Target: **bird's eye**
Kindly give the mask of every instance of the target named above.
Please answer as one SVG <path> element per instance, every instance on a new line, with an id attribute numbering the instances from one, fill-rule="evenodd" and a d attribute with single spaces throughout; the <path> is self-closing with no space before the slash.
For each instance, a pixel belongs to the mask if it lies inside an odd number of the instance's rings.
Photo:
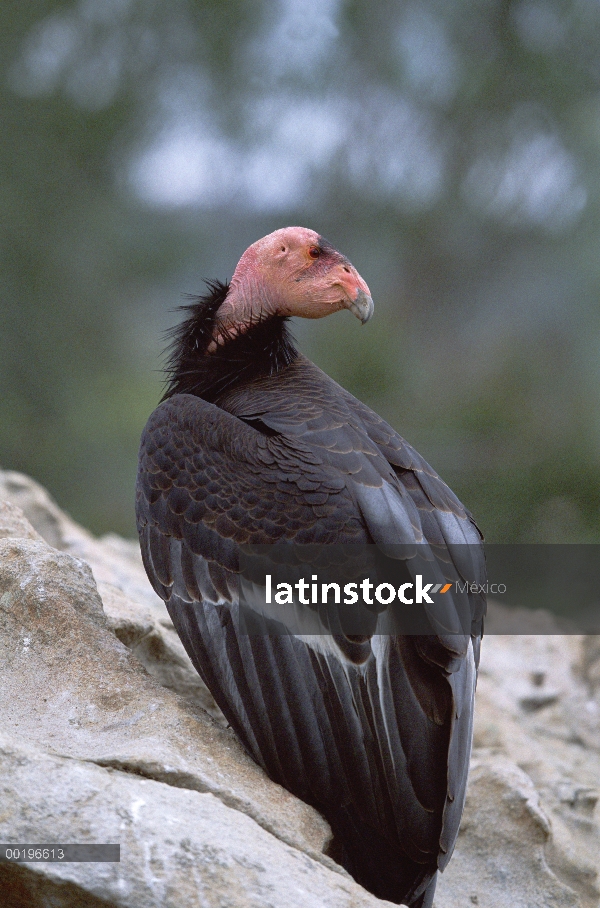
<path id="1" fill-rule="evenodd" d="M 309 256 L 314 259 L 316 259 L 320 257 L 321 251 L 319 247 L 317 246 L 311 246 L 309 249 Z"/>

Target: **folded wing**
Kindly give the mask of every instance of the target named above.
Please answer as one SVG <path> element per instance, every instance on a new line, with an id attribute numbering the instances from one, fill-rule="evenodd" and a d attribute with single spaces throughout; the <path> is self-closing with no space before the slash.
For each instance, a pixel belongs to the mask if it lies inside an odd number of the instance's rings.
<path id="1" fill-rule="evenodd" d="M 254 391 L 251 408 L 234 395 L 218 407 L 192 395 L 174 395 L 154 412 L 143 434 L 137 488 L 137 519 L 146 571 L 164 601 L 191 659 L 246 748 L 273 779 L 322 811 L 335 831 L 332 853 L 362 884 L 381 897 L 417 905 L 438 867 L 446 866 L 455 841 L 463 805 L 471 740 L 478 632 L 409 636 L 384 634 L 378 617 L 371 633 L 358 639 L 286 634 L 263 616 L 264 633 L 243 633 L 238 602 L 240 546 L 277 543 L 310 544 L 376 544 L 391 557 L 407 558 L 407 548 L 432 546 L 447 553 L 448 570 L 461 577 L 483 576 L 480 536 L 465 509 L 425 462 L 374 414 L 328 379 L 329 385 L 304 365 L 304 372 L 293 381 L 293 394 L 279 383 L 280 404 L 269 387 Z M 473 596 L 469 603 L 476 626 L 484 606 Z M 304 393 L 311 380 L 320 382 L 318 395 Z"/>

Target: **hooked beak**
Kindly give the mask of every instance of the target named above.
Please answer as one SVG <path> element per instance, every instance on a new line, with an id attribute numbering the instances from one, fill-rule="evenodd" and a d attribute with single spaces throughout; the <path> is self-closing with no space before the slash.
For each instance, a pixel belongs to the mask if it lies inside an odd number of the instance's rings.
<path id="1" fill-rule="evenodd" d="M 348 309 L 360 320 L 363 325 L 367 323 L 373 315 L 374 309 L 374 304 L 368 286 L 353 266 L 346 259 L 339 274 L 339 282 L 343 288 L 346 299 L 344 306 Z"/>
<path id="2" fill-rule="evenodd" d="M 361 288 L 360 288 L 355 299 L 347 307 L 361 322 L 364 325 L 370 320 L 374 312 L 374 303 L 371 296 Z"/>

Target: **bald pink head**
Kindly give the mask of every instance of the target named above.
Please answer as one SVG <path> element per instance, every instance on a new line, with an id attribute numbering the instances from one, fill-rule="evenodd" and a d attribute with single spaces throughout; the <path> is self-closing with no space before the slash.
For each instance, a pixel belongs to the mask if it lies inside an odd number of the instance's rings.
<path id="1" fill-rule="evenodd" d="M 239 333 L 258 321 L 274 315 L 320 318 L 345 308 L 350 309 L 364 324 L 373 314 L 373 303 L 368 286 L 348 260 L 314 231 L 300 227 L 289 227 L 275 231 L 252 244 L 243 254 L 235 270 L 228 294 L 218 313 L 216 343 L 223 342 L 224 334 Z M 218 326 L 227 329 L 222 334 Z"/>

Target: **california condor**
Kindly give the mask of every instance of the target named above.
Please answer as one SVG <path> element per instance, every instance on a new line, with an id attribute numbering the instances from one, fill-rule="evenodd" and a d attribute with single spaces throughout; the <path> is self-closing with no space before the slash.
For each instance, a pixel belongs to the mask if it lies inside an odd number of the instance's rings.
<path id="1" fill-rule="evenodd" d="M 438 869 L 443 870 L 451 856 L 463 809 L 472 737 L 473 706 L 484 604 L 480 593 L 467 594 L 473 622 L 465 633 L 382 634 L 378 614 L 369 633 L 322 635 L 246 633 L 240 626 L 240 547 L 275 544 L 370 545 L 394 558 L 394 545 L 423 545 L 445 550 L 457 576 L 466 576 L 460 548 L 469 550 L 478 580 L 484 571 L 480 533 L 466 509 L 422 457 L 381 418 L 328 377 L 296 349 L 287 326 L 289 317 L 320 318 L 346 307 L 364 324 L 374 312 L 369 288 L 349 261 L 317 233 L 300 227 L 280 229 L 251 245 L 240 259 L 230 284 L 212 283 L 207 294 L 185 308 L 187 316 L 173 332 L 166 395 L 149 420 L 142 436 L 137 483 L 137 521 L 145 567 L 155 591 L 162 597 L 191 660 L 245 748 L 271 778 L 322 812 L 334 831 L 330 854 L 363 886 L 378 897 L 417 908 L 431 907 Z"/>

